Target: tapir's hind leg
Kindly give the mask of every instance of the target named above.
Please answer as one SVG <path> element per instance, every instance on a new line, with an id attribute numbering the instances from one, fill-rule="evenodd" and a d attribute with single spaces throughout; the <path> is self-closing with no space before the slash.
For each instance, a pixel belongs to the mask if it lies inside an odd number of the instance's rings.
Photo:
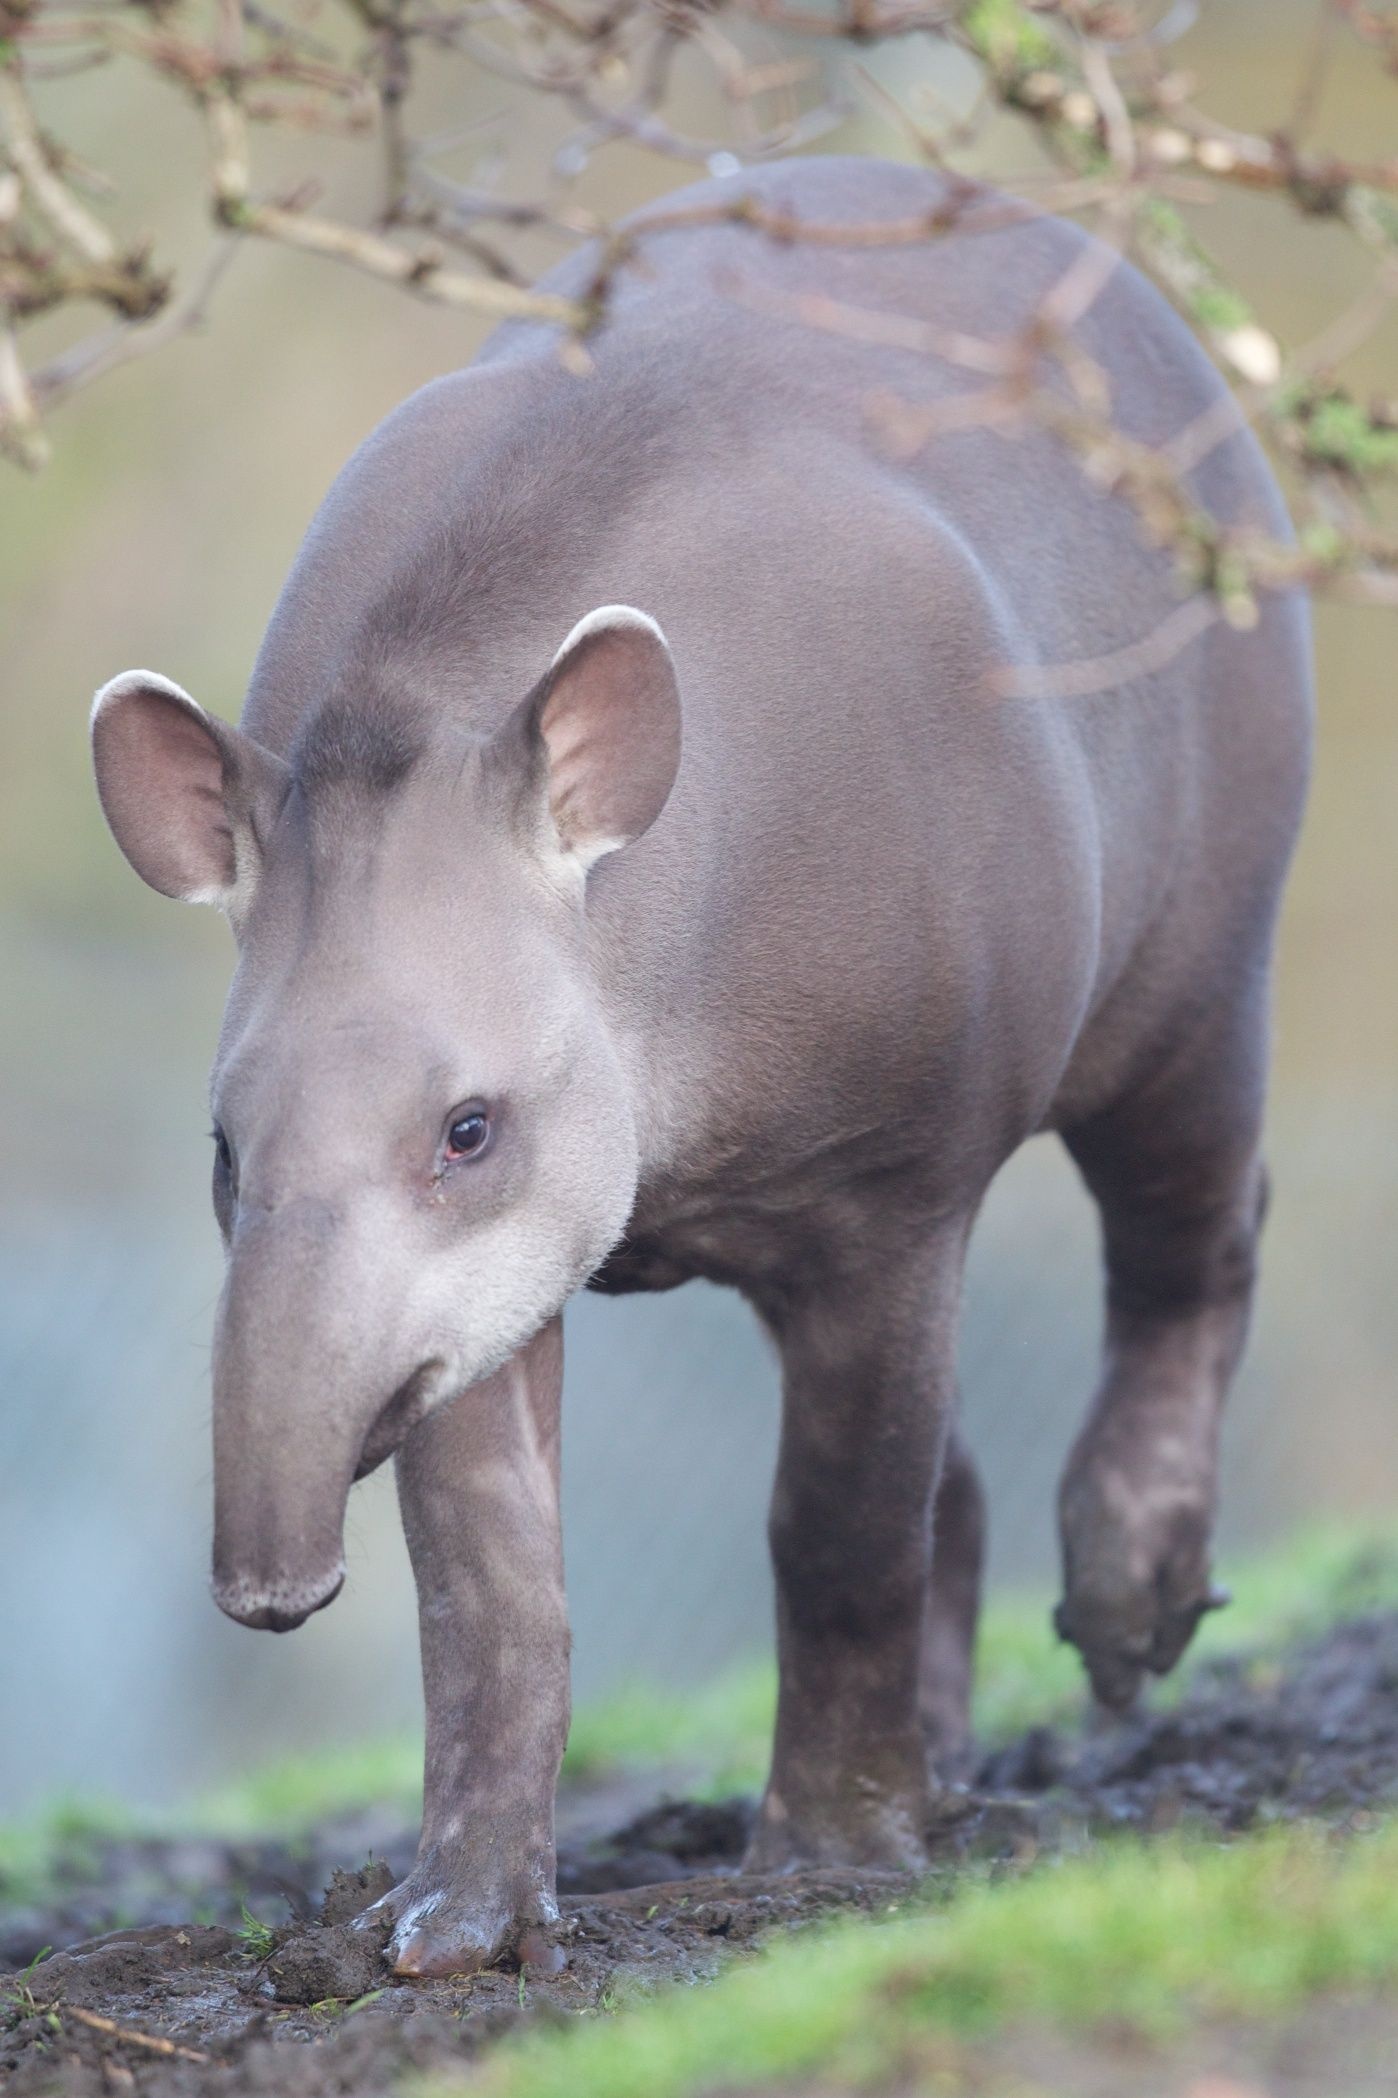
<path id="1" fill-rule="evenodd" d="M 951 1431 L 935 1498 L 931 1582 L 924 1626 L 920 1679 L 920 1704 L 925 1738 L 936 1770 L 945 1777 L 969 1745 L 972 1678 L 985 1549 L 985 1499 L 977 1469 L 960 1433 Z"/>
<path id="2" fill-rule="evenodd" d="M 1175 1664 L 1214 1598 L 1208 1577 L 1220 1415 L 1247 1333 L 1266 1183 L 1258 1152 L 1265 1059 L 1265 1018 L 1259 1002 L 1210 1015 L 1173 1057 L 1162 1058 L 1144 1088 L 1064 1136 L 1101 1210 L 1107 1275 L 1106 1359 L 1103 1380 L 1067 1466 L 1058 1496 L 1065 1588 L 1058 1628 L 1081 1649 L 1097 1698 L 1116 1710 L 1131 1704 L 1146 1670 L 1163 1674 Z"/>
<path id="3" fill-rule="evenodd" d="M 777 1282 L 752 1293 L 780 1345 L 783 1371 L 783 1424 L 770 1527 L 777 1593 L 779 1702 L 771 1776 L 748 1857 L 752 1869 L 779 1870 L 810 1864 L 915 1867 L 923 1863 L 933 1797 L 920 1708 L 921 1663 L 931 1558 L 933 1498 L 953 1411 L 956 1319 L 965 1233 L 949 1230 L 933 1242 L 885 1196 L 808 1235 Z"/>

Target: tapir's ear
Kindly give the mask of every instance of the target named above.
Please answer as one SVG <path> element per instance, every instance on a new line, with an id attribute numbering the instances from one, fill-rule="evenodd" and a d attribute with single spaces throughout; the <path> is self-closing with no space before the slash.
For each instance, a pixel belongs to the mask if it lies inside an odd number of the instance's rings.
<path id="1" fill-rule="evenodd" d="M 116 841 L 135 871 L 158 892 L 192 902 L 212 903 L 237 918 L 250 900 L 266 839 L 290 782 L 289 767 L 246 735 L 205 713 L 179 686 L 152 672 L 131 670 L 110 681 L 95 697 L 91 725 L 95 771 L 101 804 Z"/>
<path id="2" fill-rule="evenodd" d="M 546 776 L 548 807 L 559 844 L 583 868 L 641 836 L 661 813 L 675 780 L 681 748 L 681 709 L 673 661 L 663 632 L 651 617 L 628 606 L 612 605 L 590 612 L 569 634 L 544 678 L 519 711 L 513 728 L 523 732 Z"/>

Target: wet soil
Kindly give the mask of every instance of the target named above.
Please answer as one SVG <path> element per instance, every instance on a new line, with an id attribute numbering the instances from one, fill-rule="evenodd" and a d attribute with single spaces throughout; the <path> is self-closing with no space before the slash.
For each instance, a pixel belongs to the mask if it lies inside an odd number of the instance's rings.
<path id="1" fill-rule="evenodd" d="M 877 1912 L 919 1897 L 919 1885 L 895 1875 L 825 1871 L 776 1878 L 739 1872 L 753 1803 L 654 1801 L 655 1776 L 575 1789 L 560 1805 L 560 1889 L 566 1963 L 559 1973 L 502 1968 L 458 1982 L 392 1982 L 381 1962 L 382 1937 L 355 1929 L 349 1920 L 408 1866 L 415 1832 L 372 1815 L 329 1823 L 295 1844 L 156 1839 L 85 1842 L 61 1867 L 56 1899 L 41 1912 L 5 1909 L 0 1887 L 0 2083 L 9 2098 L 206 2098 L 214 2090 L 243 2098 L 270 2091 L 296 2098 L 374 2098 L 407 2072 L 466 2062 L 518 2024 L 611 2005 L 618 1995 L 663 1979 L 700 1980 L 768 1934 L 801 1927 L 842 1908 Z M 1174 1706 L 1107 1729 L 1070 1734 L 1036 1730 L 982 1758 L 967 1785 L 952 1792 L 936 1836 L 935 1885 L 971 1858 L 1027 1858 L 1125 1826 L 1149 1832 L 1195 1819 L 1232 1832 L 1272 1817 L 1302 1815 L 1358 1825 L 1398 1799 L 1398 1612 L 1353 1621 L 1285 1658 L 1239 1659 L 1201 1667 Z M 258 1939 L 239 1929 L 244 1904 L 272 1927 Z M 1147 2080 L 1118 2078 L 1121 2090 L 1152 2090 Z M 26 1975 L 22 1970 L 46 1945 L 55 1949 Z"/>

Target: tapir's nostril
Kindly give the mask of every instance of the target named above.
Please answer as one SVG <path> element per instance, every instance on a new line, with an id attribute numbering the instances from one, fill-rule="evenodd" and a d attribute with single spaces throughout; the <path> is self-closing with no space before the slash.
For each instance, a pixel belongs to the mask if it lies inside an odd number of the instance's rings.
<path id="1" fill-rule="evenodd" d="M 379 1413 L 365 1438 L 355 1473 L 356 1480 L 366 1477 L 397 1450 L 413 1427 L 431 1410 L 445 1372 L 445 1364 L 437 1357 L 424 1364 L 400 1386 Z"/>
<path id="2" fill-rule="evenodd" d="M 346 1571 L 341 1561 L 327 1578 L 317 1581 L 293 1582 L 280 1581 L 262 1586 L 242 1577 L 231 1581 L 214 1577 L 211 1590 L 219 1610 L 247 1628 L 283 1632 L 295 1629 L 311 1615 L 331 1604 L 341 1590 Z"/>

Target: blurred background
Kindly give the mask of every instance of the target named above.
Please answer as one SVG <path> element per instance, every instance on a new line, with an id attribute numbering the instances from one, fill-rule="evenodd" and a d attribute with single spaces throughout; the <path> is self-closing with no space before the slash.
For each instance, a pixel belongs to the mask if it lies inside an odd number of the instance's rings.
<path id="1" fill-rule="evenodd" d="M 220 292 L 209 329 L 107 378 L 54 420 L 55 462 L 36 480 L 0 468 L 0 1599 L 0 1816 L 69 1790 L 162 1805 L 266 1756 L 419 1725 L 414 1601 L 388 1475 L 356 1490 L 349 1527 L 350 1582 L 338 1603 L 288 1641 L 252 1635 L 219 1618 L 206 1591 L 211 1507 L 206 1359 L 221 1261 L 206 1192 L 210 1157 L 204 1089 L 232 948 L 220 919 L 158 900 L 128 872 L 103 828 L 88 770 L 85 713 L 94 687 L 128 665 L 162 669 L 211 707 L 234 716 L 258 639 L 304 527 L 347 452 L 408 390 L 471 356 L 483 331 L 332 266 L 248 245 Z M 1398 1505 L 1398 941 L 1398 628 L 1390 612 L 1322 608 L 1317 618 L 1321 720 L 1317 782 L 1283 927 L 1271 1148 L 1276 1190 L 1255 1339 L 1229 1418 L 1222 1532 L 1229 1549 L 1271 1542 L 1310 1514 L 1367 1520 Z M 777 1427 L 775 1365 L 739 1301 L 696 1284 L 664 1299 L 580 1300 L 568 1314 L 564 1506 L 579 1700 L 643 1677 L 682 1686 L 771 1641 L 763 1523 Z M 975 1245 L 963 1350 L 966 1424 L 989 1479 L 994 1580 L 1051 1586 L 1055 1477 L 1092 1385 L 1099 1318 L 1094 1220 L 1065 1160 L 1047 1141 L 1028 1147 L 997 1184 Z M 1292 343 L 1310 338 L 1358 291 L 1364 265 L 1343 233 L 1236 193 L 1208 216 L 1206 238 L 1268 325 Z M 129 221 L 175 258 L 205 245 L 201 203 L 163 195 L 169 157 L 199 151 L 191 110 L 106 71 L 63 86 L 67 117 L 84 97 L 90 149 L 120 177 Z M 1294 92 L 1314 14 L 1306 0 L 1206 0 L 1177 55 L 1200 76 L 1204 107 L 1233 123 L 1265 129 Z M 548 158 L 554 113 L 513 107 L 509 88 L 481 78 L 478 109 L 442 108 L 515 172 Z M 1351 155 L 1392 153 L 1391 107 L 1376 69 L 1338 64 L 1318 124 Z M 900 97 L 926 86 L 953 102 L 971 91 L 954 58 L 909 38 L 863 60 Z M 583 191 L 609 212 L 655 193 L 666 165 L 620 147 L 598 158 Z M 1398 387 L 1398 334 L 1390 321 L 1346 370 L 1359 391 Z M 873 104 L 821 145 L 903 156 L 906 141 Z M 1033 165 L 1032 146 L 1008 119 L 988 132 L 977 163 L 1004 176 Z M 352 201 L 364 150 L 346 146 L 331 178 Z M 295 178 L 299 143 L 274 141 L 267 167 Z"/>

